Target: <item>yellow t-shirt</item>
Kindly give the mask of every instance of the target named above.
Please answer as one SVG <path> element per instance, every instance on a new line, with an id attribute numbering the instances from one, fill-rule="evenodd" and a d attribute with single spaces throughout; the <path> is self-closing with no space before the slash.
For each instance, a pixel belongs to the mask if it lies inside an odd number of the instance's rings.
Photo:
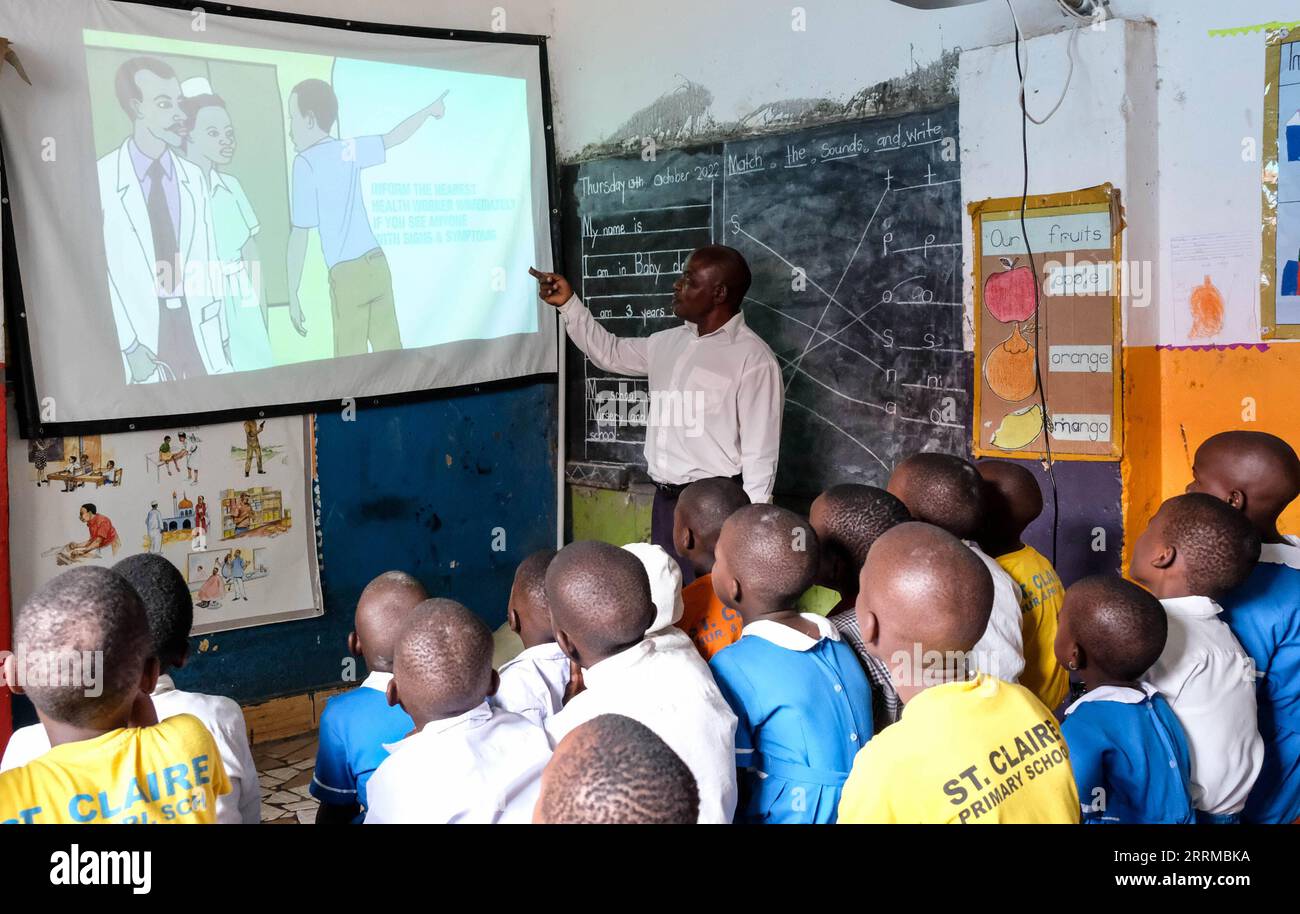
<path id="1" fill-rule="evenodd" d="M 0 822 L 7 824 L 214 824 L 216 820 L 215 799 L 232 789 L 213 738 L 195 716 L 183 713 L 145 728 L 120 728 L 88 740 L 61 744 L 27 765 L 0 774 Z"/>
<path id="2" fill-rule="evenodd" d="M 1053 716 L 1027 689 L 980 673 L 975 679 L 929 687 L 907 702 L 901 719 L 872 738 L 857 754 L 839 804 L 838 821 L 845 824 L 1043 823 L 1078 823 L 1081 809 L 1066 745 Z"/>
<path id="3" fill-rule="evenodd" d="M 1056 662 L 1054 643 L 1057 635 L 1059 614 L 1064 601 L 1064 587 L 1050 562 L 1033 547 L 1027 545 L 1019 550 L 997 557 L 996 561 L 1019 584 L 1025 661 L 1025 668 L 1018 681 L 1032 692 L 1050 709 L 1056 709 L 1069 692 L 1069 673 Z"/>

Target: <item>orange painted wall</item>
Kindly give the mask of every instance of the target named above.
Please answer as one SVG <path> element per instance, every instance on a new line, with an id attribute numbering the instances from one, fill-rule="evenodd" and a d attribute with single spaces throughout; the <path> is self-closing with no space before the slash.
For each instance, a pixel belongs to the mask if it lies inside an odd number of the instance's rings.
<path id="1" fill-rule="evenodd" d="M 1300 449 L 1300 343 L 1274 343 L 1215 348 L 1131 348 L 1125 350 L 1125 418 L 1126 452 L 1123 463 L 1125 548 L 1123 566 L 1127 569 L 1130 546 L 1163 499 L 1182 492 L 1191 478 L 1191 458 L 1200 443 L 1215 432 L 1233 429 L 1258 430 L 1278 435 Z M 1300 503 L 1285 512 L 1281 526 L 1288 531 L 1300 531 Z M 1253 405 L 1253 422 L 1246 412 Z"/>

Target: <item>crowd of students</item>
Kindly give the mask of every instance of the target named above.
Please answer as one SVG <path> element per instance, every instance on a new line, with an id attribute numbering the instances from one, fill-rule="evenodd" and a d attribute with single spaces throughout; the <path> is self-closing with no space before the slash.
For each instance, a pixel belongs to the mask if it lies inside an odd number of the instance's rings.
<path id="1" fill-rule="evenodd" d="M 581 542 L 531 555 L 516 569 L 507 619 L 524 651 L 494 671 L 492 634 L 476 614 L 397 571 L 378 576 L 361 594 L 348 647 L 370 671 L 361 686 L 330 700 L 322 715 L 312 794 L 321 801 L 318 822 L 765 823 L 1290 823 L 1300 818 L 1300 539 L 1280 534 L 1277 518 L 1300 493 L 1300 460 L 1284 441 L 1263 433 L 1225 432 L 1200 445 L 1188 493 L 1166 500 L 1132 548 L 1128 577 L 1093 575 L 1064 587 L 1051 563 L 1021 537 L 1043 508 L 1038 482 L 1023 465 L 922 452 L 900 463 L 885 488 L 837 484 L 814 500 L 809 516 L 750 501 L 735 481 L 711 478 L 685 488 L 675 510 L 673 544 L 697 578 L 684 588 L 678 561 L 658 546 Z M 6 680 L 28 693 L 42 721 L 13 735 L 0 774 L 0 819 L 10 822 L 257 821 L 258 783 L 238 709 L 230 700 L 181 691 L 159 672 L 184 662 L 193 601 L 178 572 L 158 556 L 144 554 L 107 568 L 75 568 L 52 581 L 20 608 L 14 630 L 15 654 L 28 658 L 26 682 L 6 660 Z M 34 679 L 32 659 L 99 651 L 104 663 L 97 694 L 69 682 Z M 839 595 L 827 616 L 803 611 L 801 600 L 815 583 Z"/>

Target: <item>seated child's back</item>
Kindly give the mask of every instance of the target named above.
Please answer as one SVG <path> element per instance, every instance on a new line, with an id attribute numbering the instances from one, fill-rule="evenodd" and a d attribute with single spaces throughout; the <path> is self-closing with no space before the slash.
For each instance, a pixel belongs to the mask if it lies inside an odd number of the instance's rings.
<path id="1" fill-rule="evenodd" d="M 734 512 L 750 503 L 744 489 L 733 480 L 719 477 L 701 480 L 690 484 L 682 492 L 675 507 L 673 536 L 675 549 L 691 566 L 696 578 L 682 590 L 684 609 L 682 618 L 675 624 L 689 635 L 704 659 L 708 660 L 725 647 L 740 640 L 743 623 L 738 614 L 717 598 L 710 578 L 715 562 L 715 549 L 723 524 Z"/>
<path id="2" fill-rule="evenodd" d="M 967 661 L 987 625 L 994 595 L 989 569 L 960 540 L 929 524 L 905 523 L 883 534 L 871 548 L 864 570 L 857 611 L 863 639 L 873 653 L 888 663 L 905 710 L 901 720 L 879 734 L 858 753 L 841 801 L 838 821 L 849 823 L 1073 823 L 1079 820 L 1079 802 L 1065 745 L 1051 712 L 1024 687 L 970 669 Z"/>

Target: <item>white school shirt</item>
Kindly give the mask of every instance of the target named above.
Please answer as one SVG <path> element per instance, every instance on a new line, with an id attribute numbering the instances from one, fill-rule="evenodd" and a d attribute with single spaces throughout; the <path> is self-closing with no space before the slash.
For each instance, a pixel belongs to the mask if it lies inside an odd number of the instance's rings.
<path id="1" fill-rule="evenodd" d="M 226 697 L 178 690 L 169 675 L 161 675 L 151 696 L 159 721 L 181 714 L 196 716 L 213 737 L 233 789 L 227 794 L 216 798 L 217 822 L 221 824 L 259 824 L 260 818 L 261 790 L 242 711 L 237 703 Z M 25 765 L 47 753 L 51 748 L 48 736 L 42 724 L 36 723 L 14 731 L 0 762 L 0 772 Z"/>
<path id="2" fill-rule="evenodd" d="M 619 374 L 648 377 L 651 401 L 646 408 L 648 423 L 645 446 L 648 474 L 658 483 L 683 484 L 711 477 L 731 477 L 743 473 L 744 488 L 753 503 L 770 502 L 776 476 L 785 390 L 778 363 L 769 346 L 746 324 L 743 314 L 738 314 L 716 331 L 700 337 L 695 324 L 687 323 L 640 338 L 618 337 L 599 325 L 575 293 L 560 309 L 569 338 L 601 369 Z M 611 400 L 604 408 L 613 410 L 621 404 Z"/>
<path id="3" fill-rule="evenodd" d="M 530 823 L 540 788 L 540 776 L 552 753 L 544 730 L 520 715 L 496 708 L 486 701 L 457 717 L 428 722 L 421 730 L 385 748 L 390 752 L 368 781 L 365 824 L 465 824 Z"/>
<path id="4" fill-rule="evenodd" d="M 1185 731 L 1190 752 L 1193 805 L 1199 810 L 1218 815 L 1240 813 L 1262 767 L 1264 749 L 1258 726 L 1253 663 L 1227 625 L 1217 618 L 1222 608 L 1206 596 L 1189 596 L 1161 600 L 1168 618 L 1168 637 L 1160 658 L 1143 679 L 1155 686 L 1165 697 Z"/>
<path id="5" fill-rule="evenodd" d="M 528 648 L 501 666 L 499 670 L 500 684 L 496 693 L 489 698 L 489 703 L 496 707 L 519 714 L 539 726 L 550 716 L 562 709 L 564 693 L 570 681 L 570 660 L 553 640 Z"/>
<path id="6" fill-rule="evenodd" d="M 553 745 L 578 726 L 602 714 L 619 714 L 635 719 L 656 733 L 685 763 L 696 779 L 700 798 L 699 823 L 704 824 L 729 824 L 733 820 L 737 799 L 735 740 L 737 719 L 718 688 L 708 668 L 696 650 L 658 650 L 655 639 L 649 638 L 584 670 L 585 690 L 572 698 L 562 711 L 547 720 L 546 729 Z"/>
<path id="7" fill-rule="evenodd" d="M 990 618 L 984 634 L 973 648 L 977 661 L 975 665 L 980 671 L 1011 683 L 1017 683 L 1025 665 L 1023 644 L 1022 613 L 1019 595 L 1019 586 L 1006 570 L 971 541 L 966 541 L 966 545 L 985 563 L 992 577 L 994 596 Z"/>

